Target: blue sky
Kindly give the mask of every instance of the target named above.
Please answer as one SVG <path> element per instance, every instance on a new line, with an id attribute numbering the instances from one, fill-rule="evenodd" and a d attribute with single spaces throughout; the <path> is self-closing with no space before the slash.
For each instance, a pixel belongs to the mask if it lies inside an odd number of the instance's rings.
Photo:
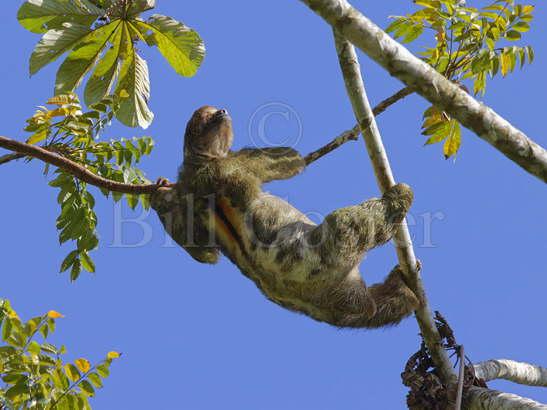
<path id="1" fill-rule="evenodd" d="M 96 196 L 101 248 L 94 253 L 98 272 L 70 283 L 67 274 L 57 275 L 59 265 L 72 246 L 59 246 L 54 223 L 59 211 L 54 188 L 49 188 L 40 163 L 13 163 L 0 167 L 3 191 L 0 204 L 2 239 L 2 297 L 9 298 L 22 318 L 28 318 L 54 309 L 64 313 L 52 342 L 67 344 L 70 360 L 84 356 L 94 362 L 113 349 L 124 353 L 92 404 L 98 409 L 235 409 L 239 410 L 310 409 L 403 409 L 406 390 L 399 378 L 408 357 L 420 347 L 416 321 L 411 317 L 395 328 L 371 331 L 341 331 L 274 306 L 224 258 L 217 266 L 201 265 L 168 242 L 155 214 L 144 215 Z M 424 147 L 419 128 L 426 101 L 414 94 L 391 108 L 377 120 L 397 179 L 412 185 L 415 195 L 410 227 L 423 268 L 423 278 L 432 308 L 443 312 L 472 361 L 508 358 L 547 366 L 547 295 L 547 233 L 547 192 L 544 185 L 466 129 L 457 162 L 443 160 L 441 145 Z M 156 11 L 184 22 L 202 34 L 208 53 L 198 76 L 188 79 L 177 76 L 156 50 L 145 50 L 151 73 L 152 91 L 151 106 L 157 117 L 148 130 L 131 129 L 115 124 L 105 133 L 111 138 L 150 135 L 156 139 L 156 150 L 141 165 L 151 180 L 161 176 L 174 179 L 182 157 L 182 137 L 186 121 L 197 107 L 207 104 L 229 109 L 235 123 L 235 147 L 252 146 L 257 136 L 253 121 L 273 111 L 287 114 L 269 116 L 266 141 L 275 144 L 286 140 L 304 154 L 314 150 L 353 125 L 352 110 L 346 98 L 329 27 L 299 1 L 279 0 L 274 2 L 160 1 Z M 350 143 L 308 168 L 301 176 L 267 185 L 267 189 L 310 215 L 322 216 L 337 208 L 359 203 L 379 193 L 362 141 Z M 23 123 L 51 95 L 57 63 L 28 79 L 27 60 L 39 36 L 25 31 L 14 19 L 21 1 L 9 1 L 1 8 L 4 63 L 0 65 L 3 90 L 1 135 L 24 140 Z M 484 101 L 541 145 L 547 146 L 545 127 L 547 4 L 536 2 L 536 21 L 521 43 L 535 47 L 536 63 L 502 80 L 491 81 Z M 402 85 L 364 56 L 361 61 L 368 93 L 373 104 L 398 91 Z M 390 243 L 370 253 L 361 268 L 367 283 L 379 282 L 397 262 L 394 248 Z M 382 27 L 389 25 L 388 16 L 413 11 L 410 0 L 376 2 L 354 1 L 355 5 Z M 496 382 L 489 386 L 547 402 L 547 390 Z M 120 214 L 128 220 L 143 219 L 141 224 L 121 221 Z M 480 6 L 488 2 L 468 2 Z"/>

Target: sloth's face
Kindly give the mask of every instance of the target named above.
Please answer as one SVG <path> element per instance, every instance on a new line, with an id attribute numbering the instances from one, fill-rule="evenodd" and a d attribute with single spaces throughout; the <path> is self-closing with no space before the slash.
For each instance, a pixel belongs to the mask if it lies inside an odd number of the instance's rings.
<path id="1" fill-rule="evenodd" d="M 226 156 L 232 146 L 233 140 L 232 120 L 226 110 L 216 108 L 209 106 L 204 106 L 195 111 L 187 126 L 185 135 L 184 152 L 185 157 L 194 157 L 217 158 Z"/>

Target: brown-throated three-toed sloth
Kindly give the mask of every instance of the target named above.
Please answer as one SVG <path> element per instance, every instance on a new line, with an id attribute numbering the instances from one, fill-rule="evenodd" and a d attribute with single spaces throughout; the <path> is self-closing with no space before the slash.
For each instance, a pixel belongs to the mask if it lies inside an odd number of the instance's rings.
<path id="1" fill-rule="evenodd" d="M 413 198 L 412 190 L 405 184 L 398 184 L 386 191 L 382 198 L 373 198 L 359 205 L 340 209 L 329 214 L 321 225 L 316 225 L 298 210 L 279 198 L 262 191 L 261 184 L 278 179 L 287 179 L 301 172 L 305 166 L 303 158 L 292 148 L 243 149 L 237 152 L 230 151 L 233 139 L 231 117 L 224 111 L 206 105 L 195 112 L 187 125 L 184 144 L 184 160 L 176 185 L 162 187 L 152 196 L 151 202 L 170 236 L 196 260 L 203 263 L 217 263 L 221 251 L 272 301 L 290 310 L 303 313 L 317 320 L 341 327 L 379 327 L 397 323 L 417 309 L 420 301 L 405 283 L 403 274 L 397 265 L 383 282 L 367 288 L 358 270 L 358 265 L 368 250 L 390 240 L 409 209 Z"/>

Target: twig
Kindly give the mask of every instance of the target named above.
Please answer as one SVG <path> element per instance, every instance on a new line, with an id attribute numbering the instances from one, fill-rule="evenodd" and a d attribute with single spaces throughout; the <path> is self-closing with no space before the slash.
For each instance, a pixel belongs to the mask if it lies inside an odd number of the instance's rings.
<path id="1" fill-rule="evenodd" d="M 382 192 L 394 185 L 394 178 L 389 163 L 365 90 L 356 53 L 354 47 L 336 31 L 334 31 L 335 43 L 348 95 L 352 104 L 353 110 L 361 129 L 370 159 L 373 165 L 377 182 Z M 449 386 L 455 384 L 455 376 L 449 359 L 443 348 L 441 339 L 431 314 L 419 274 L 418 266 L 407 226 L 404 222 L 395 236 L 395 241 L 399 262 L 417 294 L 421 297 L 422 305 L 416 312 L 416 317 L 424 340 L 429 350 L 433 360 L 444 382 Z"/>

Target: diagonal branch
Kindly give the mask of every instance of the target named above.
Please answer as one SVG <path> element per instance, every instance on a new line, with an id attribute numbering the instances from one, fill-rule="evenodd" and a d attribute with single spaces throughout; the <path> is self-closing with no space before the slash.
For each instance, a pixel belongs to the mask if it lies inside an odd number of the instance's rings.
<path id="1" fill-rule="evenodd" d="M 149 194 L 154 192 L 162 185 L 154 184 L 142 185 L 121 183 L 103 178 L 91 172 L 81 165 L 59 155 L 37 146 L 21 142 L 0 136 L 0 147 L 17 152 L 25 156 L 31 156 L 58 167 L 70 173 L 82 181 L 101 188 L 111 191 L 123 193 L 138 194 Z"/>
<path id="2" fill-rule="evenodd" d="M 315 151 L 309 154 L 305 157 L 306 165 L 308 165 L 349 141 L 357 140 L 360 132 L 359 126 L 357 123 L 352 129 L 344 132 L 329 143 Z M 388 107 L 414 92 L 407 86 L 381 102 L 372 109 L 374 115 L 377 116 L 385 111 Z"/>
<path id="3" fill-rule="evenodd" d="M 547 151 L 491 109 L 475 99 L 457 85 L 448 80 L 393 39 L 352 6 L 345 0 L 300 0 L 323 18 L 346 38 L 384 68 L 392 75 L 436 106 L 445 111 L 524 169 L 547 183 Z"/>
<path id="4" fill-rule="evenodd" d="M 334 34 L 336 48 L 348 95 L 365 141 L 368 154 L 373 165 L 377 181 L 382 193 L 395 184 L 394 179 L 386 152 L 383 145 L 366 93 L 360 71 L 359 63 L 354 47 L 335 30 Z M 419 273 L 419 269 L 406 222 L 403 222 L 395 237 L 395 241 L 399 261 L 417 294 L 421 295 L 422 305 L 416 312 L 416 317 L 424 340 L 437 367 L 444 381 L 448 384 L 455 384 L 455 376 L 450 361 L 443 348 L 441 339 L 430 311 Z"/>

